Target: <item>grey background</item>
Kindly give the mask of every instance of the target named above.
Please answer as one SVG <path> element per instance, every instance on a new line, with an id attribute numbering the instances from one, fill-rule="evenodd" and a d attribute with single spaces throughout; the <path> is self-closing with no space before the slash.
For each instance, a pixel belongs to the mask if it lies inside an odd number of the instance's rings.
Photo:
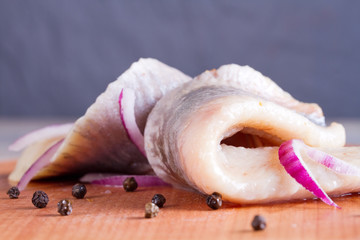
<path id="1" fill-rule="evenodd" d="M 32 1 L 0 1 L 0 116 L 7 117 L 80 116 L 104 89 L 135 61 L 141 57 L 154 57 L 194 77 L 206 69 L 216 68 L 223 64 L 234 63 L 251 66 L 270 77 L 282 87 L 300 100 L 319 103 L 323 108 L 326 115 L 332 117 L 360 117 L 360 83 L 359 79 L 360 71 L 360 1 L 355 1 L 222 1 L 90 1 L 86 0 L 46 1 L 30 0 Z"/>

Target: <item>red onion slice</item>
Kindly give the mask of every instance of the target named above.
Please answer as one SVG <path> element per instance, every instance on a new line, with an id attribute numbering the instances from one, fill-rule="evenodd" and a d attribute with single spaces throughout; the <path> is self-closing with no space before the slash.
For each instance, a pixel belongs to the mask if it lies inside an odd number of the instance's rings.
<path id="1" fill-rule="evenodd" d="M 162 180 L 158 177 L 153 175 L 124 175 L 102 174 L 98 174 L 90 173 L 92 174 L 87 174 L 80 179 L 80 181 L 84 182 L 88 182 L 92 184 L 95 184 L 109 186 L 122 186 L 125 179 L 129 177 L 134 177 L 137 182 L 139 187 L 144 187 L 165 186 L 172 186 Z"/>
<path id="2" fill-rule="evenodd" d="M 53 125 L 49 126 L 36 130 L 33 131 L 16 140 L 13 144 L 10 145 L 8 149 L 11 151 L 19 151 L 27 147 L 33 143 L 40 140 L 59 136 L 63 136 L 67 134 L 69 132 L 73 125 L 73 123 L 66 123 L 68 124 Z"/>
<path id="3" fill-rule="evenodd" d="M 128 88 L 123 88 L 125 89 L 122 89 L 119 97 L 119 101 L 120 115 L 122 123 L 127 134 L 130 139 L 137 147 L 142 154 L 146 157 L 146 154 L 144 146 L 144 138 L 138 127 L 136 123 L 135 116 L 134 107 L 135 109 L 135 94 L 133 90 Z"/>
<path id="4" fill-rule="evenodd" d="M 340 208 L 337 204 L 333 202 L 329 196 L 324 192 L 312 175 L 310 171 L 307 167 L 301 156 L 300 151 L 306 145 L 300 140 L 293 139 L 295 140 L 290 140 L 283 143 L 281 145 L 278 152 L 279 156 L 280 162 L 283 166 L 289 175 L 293 177 L 298 183 L 311 192 L 317 197 L 327 204 L 335 207 Z M 329 163 L 328 166 L 332 166 Z"/>
<path id="5" fill-rule="evenodd" d="M 65 139 L 62 139 L 54 144 L 45 151 L 30 167 L 25 173 L 20 180 L 17 185 L 20 191 L 24 189 L 31 180 L 39 171 L 51 163 L 49 162 L 64 140 Z"/>
<path id="6" fill-rule="evenodd" d="M 309 157 L 313 160 L 325 166 L 331 170 L 338 173 L 345 175 L 349 175 L 360 176 L 360 170 L 359 168 L 348 163 L 331 155 L 317 149 L 308 146 L 303 143 L 302 143 L 306 149 L 306 152 Z"/>

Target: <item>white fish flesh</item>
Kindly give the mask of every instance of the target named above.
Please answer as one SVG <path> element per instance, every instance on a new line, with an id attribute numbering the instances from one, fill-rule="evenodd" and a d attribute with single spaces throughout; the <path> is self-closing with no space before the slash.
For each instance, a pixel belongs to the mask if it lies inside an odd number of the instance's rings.
<path id="1" fill-rule="evenodd" d="M 105 92 L 100 95 L 96 100 L 96 102 L 89 107 L 84 115 L 76 121 L 72 129 L 67 133 L 55 139 L 45 138 L 40 138 L 27 148 L 20 158 L 15 169 L 9 177 L 11 182 L 18 182 L 36 159 L 58 140 L 62 137 L 64 141 L 51 159 L 51 163 L 40 171 L 34 178 L 37 178 L 67 174 L 81 174 L 91 172 L 112 172 L 134 174 L 148 174 L 153 172 L 147 160 L 139 151 L 135 145 L 130 141 L 125 131 L 120 118 L 118 101 L 120 93 L 123 88 L 129 88 L 134 90 L 136 96 L 135 109 L 135 114 L 138 126 L 142 132 L 145 126 L 146 120 L 149 113 L 154 105 L 164 94 L 180 85 L 192 79 L 178 70 L 158 61 L 154 59 L 141 59 L 136 62 L 114 82 L 110 83 Z"/>
<path id="2" fill-rule="evenodd" d="M 220 192 L 224 199 L 236 203 L 260 203 L 308 198 L 313 195 L 295 181 L 285 170 L 279 161 L 278 154 L 279 145 L 283 142 L 292 139 L 302 139 L 307 145 L 324 148 L 328 152 L 352 164 L 360 166 L 360 148 L 344 148 L 345 140 L 345 130 L 341 124 L 333 123 L 326 127 L 321 109 L 318 105 L 299 102 L 285 92 L 267 77 L 249 67 L 245 67 L 232 64 L 223 66 L 217 70 L 207 71 L 192 81 L 168 93 L 156 104 L 148 118 L 145 130 L 145 146 L 147 157 L 156 174 L 169 183 L 184 188 L 193 189 L 205 194 Z M 331 195 L 336 195 L 360 190 L 360 177 L 338 175 L 320 164 L 309 161 L 309 168 L 324 190 Z"/>

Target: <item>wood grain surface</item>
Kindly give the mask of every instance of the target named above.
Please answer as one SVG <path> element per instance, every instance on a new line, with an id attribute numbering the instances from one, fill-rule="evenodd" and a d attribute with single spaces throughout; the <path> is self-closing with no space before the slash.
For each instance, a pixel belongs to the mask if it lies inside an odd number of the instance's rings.
<path id="1" fill-rule="evenodd" d="M 265 205 L 241 206 L 227 203 L 220 210 L 212 210 L 206 205 L 204 196 L 194 193 L 168 187 L 139 188 L 136 192 L 129 193 L 120 188 L 91 185 L 87 185 L 89 191 L 84 199 L 74 199 L 71 195 L 71 190 L 74 180 L 32 182 L 20 195 L 18 199 L 9 199 L 6 192 L 10 186 L 7 181 L 7 176 L 14 166 L 14 162 L 2 162 L 0 166 L 0 228 L 0 239 L 88 239 L 208 239 L 352 239 L 360 239 L 360 198 L 358 194 L 333 199 L 343 208 L 340 210 L 330 207 L 317 200 L 313 200 Z M 168 200 L 156 218 L 148 219 L 144 218 L 144 205 L 157 193 L 162 193 Z M 43 190 L 48 194 L 50 201 L 47 207 L 42 209 L 37 209 L 31 204 L 32 193 L 37 190 Z M 68 216 L 60 216 L 57 212 L 57 202 L 62 199 L 71 199 L 73 204 L 73 213 Z M 267 221 L 267 228 L 262 231 L 252 231 L 251 222 L 256 213 L 264 216 Z"/>

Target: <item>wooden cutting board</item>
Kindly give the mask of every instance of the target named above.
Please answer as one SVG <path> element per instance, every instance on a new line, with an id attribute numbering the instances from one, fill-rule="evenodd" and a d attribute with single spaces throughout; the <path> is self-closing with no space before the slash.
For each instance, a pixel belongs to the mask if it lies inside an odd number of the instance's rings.
<path id="1" fill-rule="evenodd" d="M 14 166 L 14 162 L 2 162 L 0 168 L 0 239 L 88 239 L 179 239 L 297 239 L 360 239 L 360 196 L 357 194 L 333 199 L 342 207 L 341 211 L 316 200 L 312 200 L 288 203 L 266 205 L 244 206 L 225 204 L 220 210 L 212 210 L 206 205 L 204 197 L 198 194 L 168 187 L 139 188 L 136 192 L 129 193 L 120 188 L 91 185 L 87 185 L 88 191 L 85 199 L 74 199 L 71 195 L 71 188 L 75 181 L 55 181 L 33 182 L 23 191 L 18 199 L 9 199 L 6 193 L 9 187 L 7 176 Z M 162 193 L 168 200 L 156 218 L 148 219 L 144 218 L 144 205 L 157 193 Z M 42 209 L 37 209 L 31 204 L 32 193 L 37 190 L 43 190 L 48 194 L 50 201 L 47 207 Z M 60 216 L 57 212 L 57 202 L 63 198 L 71 199 L 73 203 L 73 213 L 68 216 Z M 257 232 L 253 231 L 250 224 L 255 214 L 263 215 L 267 221 L 267 229 Z"/>

